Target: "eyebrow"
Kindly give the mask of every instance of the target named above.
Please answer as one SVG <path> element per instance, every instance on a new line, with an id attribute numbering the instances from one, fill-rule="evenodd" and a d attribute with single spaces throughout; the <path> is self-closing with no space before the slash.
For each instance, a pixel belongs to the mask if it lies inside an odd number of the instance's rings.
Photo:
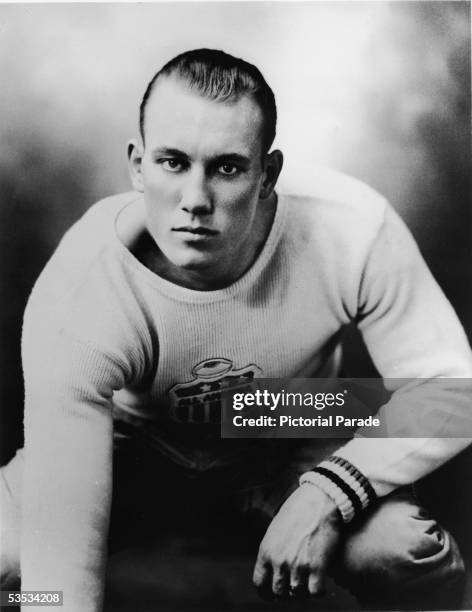
<path id="1" fill-rule="evenodd" d="M 228 153 L 221 154 L 215 157 L 212 162 L 216 163 L 220 163 L 230 161 L 239 163 L 243 165 L 248 165 L 251 163 L 251 159 L 244 155 L 237 153 L 232 152 Z"/>
<path id="2" fill-rule="evenodd" d="M 153 155 L 171 155 L 175 156 L 188 158 L 188 155 L 184 152 L 178 149 L 167 147 L 163 146 L 165 147 L 159 147 L 155 149 L 153 149 L 152 154 Z"/>
<path id="3" fill-rule="evenodd" d="M 230 161 L 239 163 L 243 165 L 249 165 L 252 160 L 248 157 L 239 153 L 233 152 L 229 152 L 220 154 L 210 159 L 210 163 L 215 164 Z M 152 151 L 152 156 L 161 155 L 166 155 L 189 159 L 190 159 L 187 153 L 175 148 L 163 146 L 157 148 Z"/>

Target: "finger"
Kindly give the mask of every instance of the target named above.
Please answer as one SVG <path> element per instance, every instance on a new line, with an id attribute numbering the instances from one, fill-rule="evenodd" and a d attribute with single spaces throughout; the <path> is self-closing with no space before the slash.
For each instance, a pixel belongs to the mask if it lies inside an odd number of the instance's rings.
<path id="1" fill-rule="evenodd" d="M 308 596 L 308 587 L 307 583 L 308 573 L 308 568 L 304 567 L 297 567 L 292 570 L 290 577 L 289 593 L 292 597 L 297 598 L 302 598 Z"/>
<path id="2" fill-rule="evenodd" d="M 308 591 L 310 595 L 318 597 L 323 595 L 325 591 L 324 580 L 323 576 L 318 572 L 311 572 L 308 578 Z"/>
<path id="3" fill-rule="evenodd" d="M 284 566 L 277 566 L 273 568 L 272 587 L 272 591 L 275 596 L 279 598 L 283 598 L 288 597 L 289 593 L 289 575 Z"/>
<path id="4" fill-rule="evenodd" d="M 254 568 L 253 577 L 253 582 L 257 589 L 260 596 L 264 599 L 273 599 L 272 590 L 272 568 L 271 564 L 267 562 L 259 555 Z"/>

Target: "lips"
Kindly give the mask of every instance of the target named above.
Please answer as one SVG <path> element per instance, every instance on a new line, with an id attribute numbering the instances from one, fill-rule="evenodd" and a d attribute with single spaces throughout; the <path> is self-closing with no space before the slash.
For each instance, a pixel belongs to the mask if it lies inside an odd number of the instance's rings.
<path id="1" fill-rule="evenodd" d="M 197 226 L 199 227 L 186 226 L 182 227 L 174 228 L 172 231 L 189 233 L 198 236 L 215 236 L 218 232 L 205 227 Z"/>

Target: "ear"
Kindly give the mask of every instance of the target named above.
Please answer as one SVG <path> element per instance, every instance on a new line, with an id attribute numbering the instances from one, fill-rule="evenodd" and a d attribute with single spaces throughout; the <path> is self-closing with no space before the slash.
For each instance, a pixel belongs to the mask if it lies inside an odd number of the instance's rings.
<path id="1" fill-rule="evenodd" d="M 264 175 L 259 196 L 262 199 L 267 199 L 273 192 L 283 165 L 283 153 L 279 150 L 273 150 L 270 154 L 266 154 L 263 162 L 264 166 Z"/>
<path id="2" fill-rule="evenodd" d="M 144 190 L 142 172 L 142 159 L 144 151 L 144 147 L 141 141 L 134 139 L 128 143 L 127 153 L 128 155 L 128 167 L 133 187 L 137 191 L 143 192 Z"/>

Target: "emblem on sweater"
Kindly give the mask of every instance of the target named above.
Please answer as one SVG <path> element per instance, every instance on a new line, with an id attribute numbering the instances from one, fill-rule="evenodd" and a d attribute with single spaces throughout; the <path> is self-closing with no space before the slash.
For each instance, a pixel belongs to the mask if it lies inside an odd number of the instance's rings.
<path id="1" fill-rule="evenodd" d="M 254 376 L 263 372 L 257 365 L 251 364 L 239 369 L 234 368 L 232 361 L 224 358 L 212 358 L 199 363 L 192 368 L 193 379 L 189 382 L 179 383 L 172 387 L 169 392 L 171 403 L 169 411 L 169 416 L 174 422 L 190 424 L 216 424 L 220 422 L 222 402 L 229 400 L 229 391 L 245 392 L 249 390 Z"/>

